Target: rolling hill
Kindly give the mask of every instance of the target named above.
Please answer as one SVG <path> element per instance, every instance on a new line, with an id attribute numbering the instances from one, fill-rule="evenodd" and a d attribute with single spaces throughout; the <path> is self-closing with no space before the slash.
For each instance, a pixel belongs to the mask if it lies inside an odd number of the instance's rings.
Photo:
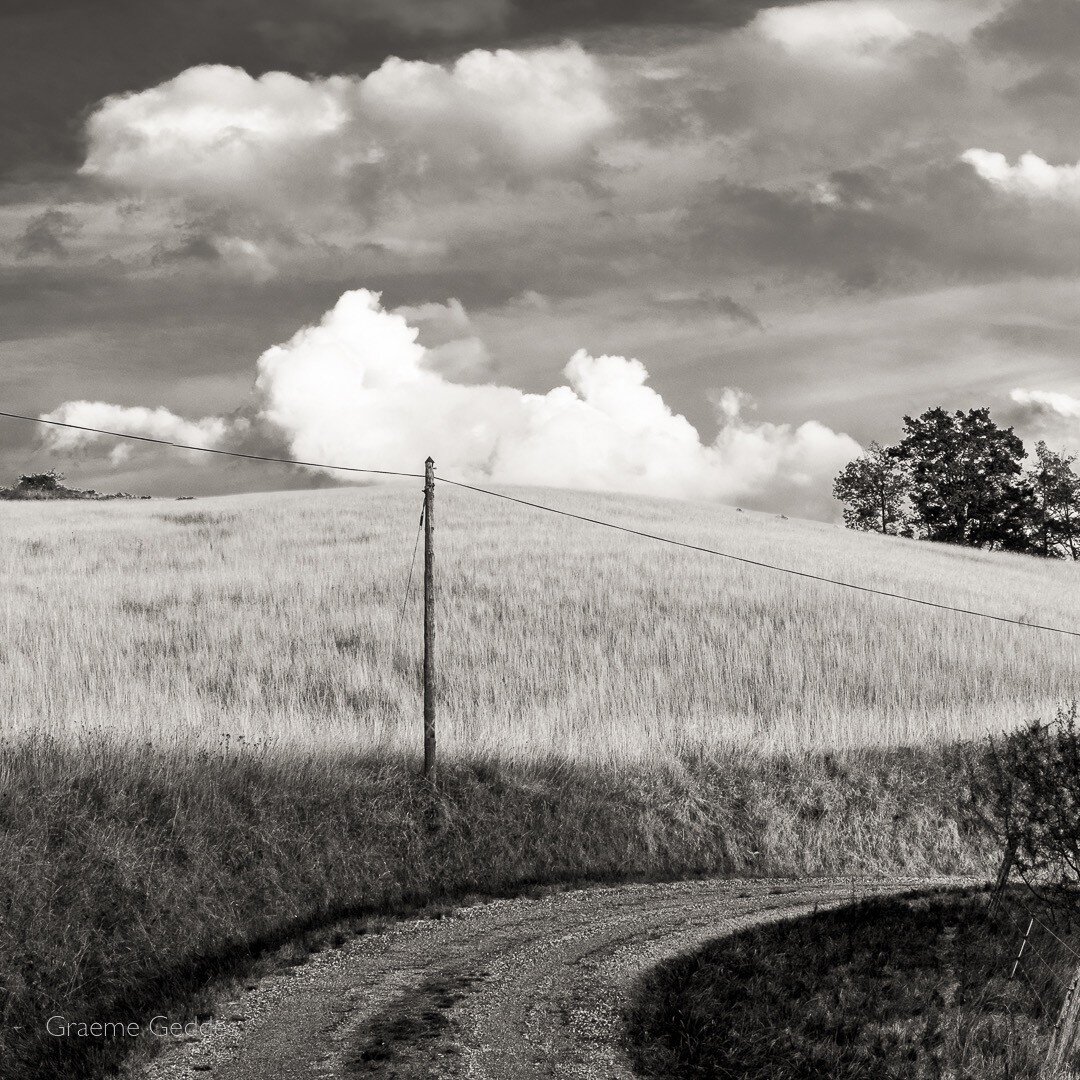
<path id="1" fill-rule="evenodd" d="M 1064 700 L 1080 697 L 1080 640 L 921 607 L 676 548 L 441 485 L 437 504 L 440 742 L 449 755 L 562 756 L 587 762 L 677 753 L 694 746 L 752 742 L 759 749 L 899 745 L 965 737 L 1050 714 Z M 233 740 L 324 748 L 412 748 L 417 742 L 420 643 L 419 574 L 404 602 L 422 495 L 410 486 L 381 486 L 215 498 L 187 504 L 11 504 L 4 507 L 4 677 L 0 682 L 3 730 L 66 733 L 104 729 L 155 740 Z M 762 561 L 946 604 L 1072 629 L 1080 629 L 1080 565 L 849 532 L 834 526 L 709 505 L 608 495 L 522 490 L 525 498 Z"/>
<path id="2" fill-rule="evenodd" d="M 436 784 L 420 779 L 419 579 L 405 601 L 422 497 L 418 487 L 375 486 L 170 503 L 4 503 L 3 626 L 0 638 L 0 895 L 9 898 L 0 927 L 0 985 L 5 987 L 0 1074 L 100 1077 L 136 1047 L 120 1040 L 56 1040 L 45 1029 L 49 1015 L 138 1021 L 200 1008 L 207 980 L 248 973 L 270 949 L 319 947 L 369 918 L 472 894 L 503 895 L 549 884 L 714 875 L 987 873 L 998 854 L 962 797 L 975 734 L 1050 715 L 1077 692 L 1076 639 L 911 605 L 633 537 L 459 489 L 438 488 L 437 528 L 441 763 Z M 1080 597 L 1080 567 L 920 544 L 723 507 L 552 491 L 521 491 L 524 497 L 758 560 L 1011 617 L 1071 627 Z"/>

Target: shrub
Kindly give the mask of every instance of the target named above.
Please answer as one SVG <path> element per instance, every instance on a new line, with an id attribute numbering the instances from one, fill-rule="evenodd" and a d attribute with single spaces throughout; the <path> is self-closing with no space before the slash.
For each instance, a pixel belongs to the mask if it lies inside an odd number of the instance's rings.
<path id="1" fill-rule="evenodd" d="M 971 796 L 976 813 L 1003 845 L 1016 844 L 1015 865 L 1026 882 L 1046 899 L 1073 910 L 1077 908 L 1077 888 L 1080 884 L 1080 711 L 1075 703 L 1060 710 L 1052 723 L 1037 722 L 988 741 L 988 751 L 971 771 Z"/>
<path id="2" fill-rule="evenodd" d="M 40 491 L 56 491 L 61 487 L 65 476 L 53 470 L 44 473 L 21 475 L 18 485 L 19 490 Z"/>

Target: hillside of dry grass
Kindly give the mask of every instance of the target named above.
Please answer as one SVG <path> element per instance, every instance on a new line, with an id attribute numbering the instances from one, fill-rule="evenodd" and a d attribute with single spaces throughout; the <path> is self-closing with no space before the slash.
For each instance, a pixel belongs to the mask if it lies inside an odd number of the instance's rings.
<path id="1" fill-rule="evenodd" d="M 339 917 L 552 882 L 702 874 L 986 871 L 993 857 L 957 804 L 965 773 L 958 739 L 1053 711 L 1077 693 L 1074 649 L 1069 640 L 878 599 L 628 537 L 464 492 L 438 491 L 440 784 L 435 791 L 418 782 L 420 641 L 417 594 L 402 607 L 420 508 L 419 490 L 391 486 L 203 500 L 195 504 L 4 504 L 0 657 L 0 1076 L 95 1075 L 124 1049 L 117 1044 L 52 1039 L 42 1033 L 47 1015 L 117 1020 L 191 1001 L 205 979 L 249 965 L 263 948 Z M 941 548 L 709 506 L 550 491 L 551 503 L 770 562 L 1029 620 L 1070 625 L 1080 597 L 1078 566 Z"/>
<path id="2" fill-rule="evenodd" d="M 926 609 L 673 548 L 462 491 L 439 488 L 437 518 L 440 740 L 445 752 L 512 756 L 558 753 L 579 761 L 654 758 L 702 745 L 753 742 L 758 748 L 892 746 L 963 737 L 1053 713 L 1060 703 L 1080 696 L 1075 639 Z M 4 730 L 68 734 L 101 728 L 140 740 L 216 743 L 223 737 L 320 748 L 411 749 L 416 741 L 420 640 L 417 586 L 398 629 L 422 496 L 413 486 L 378 487 L 209 499 L 189 504 L 8 504 L 3 511 L 0 715 Z M 1034 622 L 1074 627 L 1080 610 L 1080 565 L 925 544 L 715 506 L 547 491 L 538 496 L 562 507 L 809 572 Z"/>

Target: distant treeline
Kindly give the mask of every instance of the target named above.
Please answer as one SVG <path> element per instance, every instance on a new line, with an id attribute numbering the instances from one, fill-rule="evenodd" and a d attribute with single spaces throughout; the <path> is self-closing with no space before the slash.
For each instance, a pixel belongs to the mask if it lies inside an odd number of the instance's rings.
<path id="1" fill-rule="evenodd" d="M 82 490 L 65 487 L 63 483 L 65 476 L 51 470 L 45 473 L 22 475 L 15 486 L 10 488 L 0 488 L 0 500 L 100 500 L 133 499 L 137 497 L 127 493 L 102 494 L 92 490 Z"/>
<path id="2" fill-rule="evenodd" d="M 1080 478 L 1073 468 L 1076 457 L 1050 450 L 1042 440 L 1037 444 L 1034 457 L 1025 467 L 1028 452 L 1012 428 L 998 427 L 985 408 L 953 412 L 935 406 L 916 418 L 904 416 L 905 437 L 895 446 L 881 446 L 874 441 L 860 457 L 849 463 L 834 481 L 834 496 L 844 504 L 844 521 L 850 528 L 982 548 L 1012 551 L 1057 558 L 1080 559 Z"/>

